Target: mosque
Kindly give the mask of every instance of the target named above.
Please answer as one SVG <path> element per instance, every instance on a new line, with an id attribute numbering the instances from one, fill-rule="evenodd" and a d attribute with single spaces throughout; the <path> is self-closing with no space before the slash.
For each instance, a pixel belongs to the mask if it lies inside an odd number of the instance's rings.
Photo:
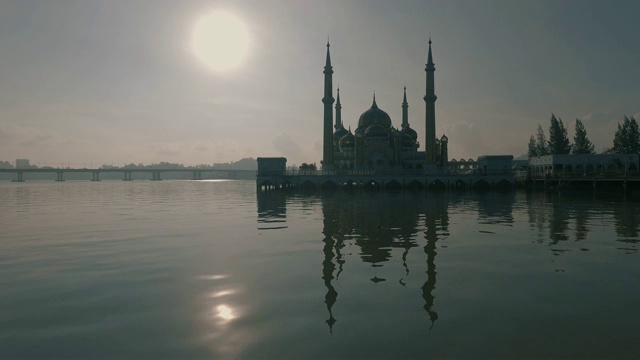
<path id="1" fill-rule="evenodd" d="M 408 120 L 408 106 L 405 86 L 402 107 L 402 122 L 399 127 L 394 127 L 389 114 L 377 106 L 374 93 L 372 107 L 363 112 L 359 118 L 355 131 L 347 130 L 342 121 L 339 88 L 337 92 L 337 99 L 334 99 L 332 82 L 333 70 L 330 57 L 329 43 L 327 43 L 326 63 L 324 69 L 324 94 L 323 150 L 322 169 L 334 171 L 363 170 L 374 170 L 378 172 L 398 172 L 407 171 L 426 174 L 433 174 L 446 170 L 448 163 L 448 138 L 444 135 L 438 140 L 435 133 L 435 102 L 437 98 L 435 94 L 434 79 L 435 66 L 434 66 L 430 39 L 429 38 L 428 59 L 426 66 L 425 113 L 425 124 L 424 151 L 419 151 L 418 133 L 411 127 Z M 333 105 L 335 101 L 335 124 Z"/>
<path id="2" fill-rule="evenodd" d="M 330 46 L 327 42 L 326 62 L 324 68 L 324 81 L 323 152 L 320 171 L 302 169 L 288 171 L 285 157 L 258 157 L 257 187 L 265 190 L 283 188 L 334 188 L 358 185 L 381 188 L 468 189 L 510 188 L 514 181 L 512 166 L 513 155 L 482 155 L 476 160 L 448 160 L 448 138 L 444 135 L 437 139 L 435 129 L 435 105 L 436 99 L 434 81 L 435 66 L 433 60 L 431 38 L 428 42 L 428 57 L 425 69 L 426 81 L 424 100 L 425 104 L 425 116 L 424 151 L 419 151 L 418 133 L 409 125 L 406 86 L 403 95 L 401 124 L 394 126 L 388 113 L 378 107 L 374 93 L 371 107 L 361 114 L 354 131 L 343 124 L 341 111 L 340 90 L 336 90 L 336 98 L 333 97 L 333 70 L 330 54 Z"/>

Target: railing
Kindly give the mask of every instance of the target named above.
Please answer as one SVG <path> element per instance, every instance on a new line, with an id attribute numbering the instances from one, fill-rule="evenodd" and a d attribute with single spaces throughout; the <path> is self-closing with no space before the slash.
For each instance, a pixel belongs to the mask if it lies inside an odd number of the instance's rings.
<path id="1" fill-rule="evenodd" d="M 610 172 L 604 171 L 606 172 L 597 172 L 583 174 L 561 173 L 533 174 L 528 174 L 527 177 L 528 179 L 537 180 L 578 180 L 601 179 L 640 179 L 640 173 L 636 172 L 632 172 L 608 171 Z"/>
<path id="2" fill-rule="evenodd" d="M 458 174 L 451 171 L 445 171 L 432 174 L 427 174 L 424 170 L 418 169 L 401 169 L 399 170 L 288 170 L 283 173 L 278 173 L 263 172 L 258 174 L 260 176 L 278 176 L 282 175 L 289 176 L 423 176 L 427 175 L 436 176 L 476 177 L 479 176 L 483 176 L 483 174 L 472 173 L 468 174 Z M 513 175 L 513 171 L 506 171 L 487 174 L 488 175 Z"/>

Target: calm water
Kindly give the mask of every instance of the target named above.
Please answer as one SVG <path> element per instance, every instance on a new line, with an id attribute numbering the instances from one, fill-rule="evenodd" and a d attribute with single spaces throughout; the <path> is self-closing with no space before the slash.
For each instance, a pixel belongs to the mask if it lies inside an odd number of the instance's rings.
<path id="1" fill-rule="evenodd" d="M 0 358 L 234 358 L 463 357 L 640 357 L 640 285 L 640 205 L 635 201 L 594 199 L 590 194 L 570 197 L 519 193 L 478 195 L 428 192 L 303 194 L 274 192 L 257 195 L 252 181 L 33 182 L 0 184 Z"/>

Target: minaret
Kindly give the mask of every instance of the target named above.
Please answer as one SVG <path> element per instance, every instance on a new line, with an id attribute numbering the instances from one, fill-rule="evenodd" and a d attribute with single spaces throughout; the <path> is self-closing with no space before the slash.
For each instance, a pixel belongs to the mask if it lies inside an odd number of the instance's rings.
<path id="1" fill-rule="evenodd" d="M 336 113 L 336 119 L 334 127 L 336 131 L 344 127 L 343 126 L 341 119 L 341 110 L 340 95 L 340 91 L 338 86 L 337 91 L 337 98 L 335 107 Z"/>
<path id="2" fill-rule="evenodd" d="M 425 121 L 426 125 L 425 138 L 425 146 L 426 162 L 432 164 L 436 162 L 436 147 L 435 140 L 436 136 L 435 131 L 435 102 L 437 98 L 434 87 L 434 76 L 435 68 L 432 57 L 431 43 L 431 38 L 429 38 L 428 61 L 425 68 L 426 74 L 426 95 L 423 97 L 426 105 Z"/>
<path id="3" fill-rule="evenodd" d="M 406 95 L 406 85 L 404 88 L 404 94 L 402 106 L 402 129 L 403 129 L 409 125 L 408 122 L 408 105 Z"/>
<path id="4" fill-rule="evenodd" d="M 331 64 L 329 47 L 330 47 L 329 41 L 327 44 L 326 63 L 323 72 L 325 76 L 324 83 L 324 96 L 322 100 L 324 107 L 323 143 L 323 153 L 322 170 L 332 170 L 333 166 L 333 140 L 332 136 L 333 114 L 332 105 L 335 101 L 332 95 L 332 76 L 333 72 Z"/>

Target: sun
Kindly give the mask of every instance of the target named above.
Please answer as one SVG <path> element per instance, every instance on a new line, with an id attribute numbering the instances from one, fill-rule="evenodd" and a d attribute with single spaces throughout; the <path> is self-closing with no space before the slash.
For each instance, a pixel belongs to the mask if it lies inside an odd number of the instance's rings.
<path id="1" fill-rule="evenodd" d="M 235 68 L 240 65 L 246 56 L 249 45 L 249 37 L 248 32 L 243 22 L 231 13 L 223 11 L 214 11 L 199 19 L 193 30 L 191 41 L 192 50 L 196 56 L 213 70 L 219 72 L 223 72 Z"/>

